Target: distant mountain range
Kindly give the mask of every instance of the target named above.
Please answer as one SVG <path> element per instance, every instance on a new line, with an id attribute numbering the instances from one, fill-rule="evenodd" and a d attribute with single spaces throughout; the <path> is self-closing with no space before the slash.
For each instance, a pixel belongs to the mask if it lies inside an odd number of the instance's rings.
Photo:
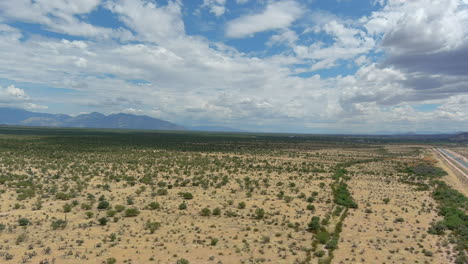
<path id="1" fill-rule="evenodd" d="M 9 125 L 34 126 L 61 127 L 97 128 L 109 128 L 132 129 L 165 130 L 186 130 L 184 127 L 167 121 L 154 118 L 147 116 L 134 115 L 121 113 L 108 115 L 107 116 L 96 112 L 74 116 L 62 114 L 52 114 L 31 112 L 22 109 L 6 108 L 0 108 L 0 124 Z"/>
<path id="2" fill-rule="evenodd" d="M 221 126 L 204 126 L 186 127 L 163 120 L 143 115 L 137 115 L 121 113 L 106 115 L 96 112 L 74 116 L 63 114 L 53 114 L 33 112 L 21 109 L 11 108 L 0 108 L 0 125 L 38 126 L 53 127 L 67 127 L 92 128 L 134 129 L 157 130 L 189 130 L 196 131 L 231 132 L 245 132 L 247 131 Z"/>
<path id="3" fill-rule="evenodd" d="M 467 141 L 468 143 L 468 132 L 464 132 L 466 133 L 461 133 L 451 137 L 450 140 L 455 141 Z"/>

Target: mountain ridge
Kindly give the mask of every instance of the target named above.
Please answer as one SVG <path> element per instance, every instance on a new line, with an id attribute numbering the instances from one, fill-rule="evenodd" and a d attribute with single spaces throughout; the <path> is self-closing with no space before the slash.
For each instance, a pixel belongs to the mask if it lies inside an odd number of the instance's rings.
<path id="1" fill-rule="evenodd" d="M 32 112 L 23 109 L 11 108 L 0 108 L 0 124 L 11 125 L 34 126 L 61 127 L 99 128 L 136 129 L 159 130 L 186 130 L 186 128 L 180 125 L 163 120 L 143 115 L 137 115 L 121 113 L 117 113 L 106 115 L 96 112 L 74 116 L 63 114 L 53 114 Z"/>

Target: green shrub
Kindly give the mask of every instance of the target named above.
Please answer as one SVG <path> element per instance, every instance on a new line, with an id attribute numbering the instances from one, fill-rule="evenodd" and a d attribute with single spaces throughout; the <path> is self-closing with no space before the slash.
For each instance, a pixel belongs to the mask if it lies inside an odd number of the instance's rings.
<path id="1" fill-rule="evenodd" d="M 125 217 L 134 217 L 138 215 L 139 215 L 140 212 L 139 211 L 137 208 L 129 208 L 125 210 Z"/>
<path id="2" fill-rule="evenodd" d="M 212 213 L 214 216 L 218 216 L 221 215 L 221 209 L 217 207 L 217 208 L 214 209 Z"/>
<path id="3" fill-rule="evenodd" d="M 333 250 L 337 248 L 338 244 L 338 238 L 334 237 L 328 241 L 325 246 L 325 248 L 329 250 Z"/>
<path id="4" fill-rule="evenodd" d="M 64 229 L 66 227 L 67 223 L 67 221 L 60 219 L 53 221 L 51 225 L 52 229 L 55 230 L 60 229 Z"/>
<path id="5" fill-rule="evenodd" d="M 145 229 L 148 229 L 152 235 L 153 233 L 154 235 L 154 233 L 161 225 L 161 223 L 159 222 L 153 222 L 147 221 L 145 225 Z"/>
<path id="6" fill-rule="evenodd" d="M 64 213 L 66 213 L 71 212 L 72 208 L 73 208 L 71 204 L 66 203 L 66 204 L 63 205 L 63 209 Z"/>
<path id="7" fill-rule="evenodd" d="M 255 211 L 255 219 L 259 220 L 264 218 L 265 214 L 265 210 L 261 208 L 257 208 Z"/>
<path id="8" fill-rule="evenodd" d="M 177 264 L 190 264 L 188 260 L 182 258 L 182 259 L 177 260 L 176 263 Z"/>
<path id="9" fill-rule="evenodd" d="M 307 230 L 313 232 L 317 232 L 320 228 L 320 217 L 316 216 L 313 216 L 310 222 L 309 222 Z"/>
<path id="10" fill-rule="evenodd" d="M 211 210 L 208 208 L 203 208 L 200 213 L 201 216 L 210 216 L 211 214 Z"/>
<path id="11" fill-rule="evenodd" d="M 178 194 L 184 199 L 188 200 L 193 199 L 193 197 L 192 193 L 186 192 L 182 192 Z"/>
<path id="12" fill-rule="evenodd" d="M 178 206 L 179 210 L 183 210 L 187 209 L 187 204 L 184 202 L 182 203 Z"/>
<path id="13" fill-rule="evenodd" d="M 246 207 L 246 203 L 244 202 L 240 202 L 238 205 L 238 209 L 244 209 Z"/>
<path id="14" fill-rule="evenodd" d="M 106 212 L 107 217 L 114 217 L 116 215 L 117 211 L 115 210 L 111 210 L 113 209 L 109 210 Z"/>
<path id="15" fill-rule="evenodd" d="M 99 224 L 103 226 L 107 224 L 108 220 L 106 217 L 103 217 L 98 219 Z"/>
<path id="16" fill-rule="evenodd" d="M 86 203 L 82 203 L 81 205 L 81 209 L 85 210 L 89 210 L 93 207 L 91 205 Z"/>
<path id="17" fill-rule="evenodd" d="M 321 232 L 317 233 L 316 237 L 317 241 L 321 244 L 327 244 L 325 243 L 329 240 L 330 236 L 329 233 L 325 230 L 323 231 L 319 231 Z"/>
<path id="18" fill-rule="evenodd" d="M 133 197 L 130 196 L 126 197 L 127 206 L 128 205 L 133 205 L 135 202 Z"/>
<path id="19" fill-rule="evenodd" d="M 210 245 L 212 246 L 216 246 L 219 240 L 216 238 L 211 238 Z"/>
<path id="20" fill-rule="evenodd" d="M 114 207 L 116 211 L 120 213 L 121 212 L 122 212 L 127 208 L 123 205 L 117 205 Z"/>
<path id="21" fill-rule="evenodd" d="M 55 198 L 59 200 L 69 200 L 70 198 L 71 197 L 67 194 L 63 192 L 58 192 L 57 194 L 56 192 Z"/>
<path id="22" fill-rule="evenodd" d="M 30 220 L 26 218 L 21 218 L 18 220 L 19 226 L 26 226 L 31 224 Z"/>
<path id="23" fill-rule="evenodd" d="M 431 234 L 438 235 L 442 235 L 444 234 L 446 229 L 447 229 L 443 221 L 439 221 L 435 223 L 431 223 L 431 225 L 428 231 Z"/>
<path id="24" fill-rule="evenodd" d="M 289 202 L 293 201 L 294 198 L 290 196 L 284 196 L 283 199 L 286 203 L 291 203 Z"/>
<path id="25" fill-rule="evenodd" d="M 100 201 L 97 207 L 97 209 L 103 210 L 108 209 L 110 205 L 109 202 L 104 200 L 105 201 Z"/>
<path id="26" fill-rule="evenodd" d="M 158 194 L 156 195 L 163 196 L 164 196 L 168 194 L 168 190 L 163 188 L 159 189 L 158 189 L 156 193 Z"/>
<path id="27" fill-rule="evenodd" d="M 88 211 L 84 214 L 86 214 L 87 218 L 92 218 L 94 216 L 94 212 L 90 211 Z"/>
<path id="28" fill-rule="evenodd" d="M 159 210 L 160 208 L 160 204 L 157 202 L 152 202 L 148 204 L 147 207 L 150 210 Z"/>

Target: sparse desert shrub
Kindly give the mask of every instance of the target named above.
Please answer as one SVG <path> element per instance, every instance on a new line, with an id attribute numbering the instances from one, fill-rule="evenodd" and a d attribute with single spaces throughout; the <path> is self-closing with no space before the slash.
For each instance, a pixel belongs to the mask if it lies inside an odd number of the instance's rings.
<path id="1" fill-rule="evenodd" d="M 5 227 L 6 228 L 4 224 L 0 224 L 0 231 L 1 233 L 4 229 L 5 231 Z"/>
<path id="2" fill-rule="evenodd" d="M 135 202 L 133 197 L 129 196 L 127 198 L 126 196 L 127 205 L 133 205 Z"/>
<path id="3" fill-rule="evenodd" d="M 148 204 L 147 207 L 150 210 L 159 210 L 160 208 L 160 204 L 157 202 L 152 202 Z"/>
<path id="4" fill-rule="evenodd" d="M 122 212 L 127 208 L 123 205 L 117 205 L 114 207 L 116 211 L 120 213 L 121 212 Z"/>
<path id="5" fill-rule="evenodd" d="M 56 192 L 55 198 L 59 200 L 69 200 L 70 198 L 71 197 L 67 194 L 63 192 L 58 192 L 57 194 Z"/>
<path id="6" fill-rule="evenodd" d="M 319 257 L 319 258 L 324 256 L 325 255 L 325 251 L 321 250 L 317 251 L 313 254 L 317 257 Z"/>
<path id="7" fill-rule="evenodd" d="M 262 244 L 266 244 L 270 242 L 270 240 L 271 240 L 269 236 L 262 236 L 261 241 Z"/>
<path id="8" fill-rule="evenodd" d="M 27 218 L 21 218 L 18 220 L 19 226 L 27 226 L 31 224 L 30 220 Z"/>
<path id="9" fill-rule="evenodd" d="M 212 213 L 214 216 L 218 216 L 221 215 L 221 209 L 217 207 L 217 208 L 214 209 Z"/>
<path id="10" fill-rule="evenodd" d="M 286 203 L 291 203 L 289 202 L 293 201 L 294 198 L 290 196 L 284 196 L 283 198 Z"/>
<path id="11" fill-rule="evenodd" d="M 337 248 L 338 244 L 338 239 L 335 237 L 332 238 L 326 243 L 325 248 L 329 250 L 333 250 Z"/>
<path id="12" fill-rule="evenodd" d="M 111 257 L 112 258 L 107 258 L 106 260 L 106 264 L 116 264 L 117 262 L 115 258 Z"/>
<path id="13" fill-rule="evenodd" d="M 157 190 L 157 195 L 162 196 L 164 196 L 168 194 L 168 190 L 163 188 Z"/>
<path id="14" fill-rule="evenodd" d="M 67 223 L 67 221 L 60 219 L 53 221 L 51 225 L 52 229 L 55 230 L 60 229 L 64 229 L 66 227 Z"/>
<path id="15" fill-rule="evenodd" d="M 179 210 L 183 210 L 187 209 L 187 204 L 184 202 L 182 203 L 178 206 Z"/>
<path id="16" fill-rule="evenodd" d="M 429 229 L 428 228 L 428 233 L 436 235 L 442 235 L 444 234 L 446 229 L 447 229 L 443 221 L 439 221 L 435 223 L 431 223 L 431 225 Z"/>
<path id="17" fill-rule="evenodd" d="M 314 211 L 315 211 L 315 206 L 312 204 L 308 204 L 307 206 L 307 210 Z"/>
<path id="18" fill-rule="evenodd" d="M 125 217 L 134 217 L 138 215 L 139 215 L 140 212 L 139 211 L 137 208 L 129 208 L 125 210 Z"/>
<path id="19" fill-rule="evenodd" d="M 182 192 L 178 194 L 184 199 L 188 200 L 193 199 L 193 197 L 192 193 L 186 192 Z"/>
<path id="20" fill-rule="evenodd" d="M 91 205 L 86 203 L 82 203 L 81 205 L 81 209 L 85 210 L 89 210 L 93 207 Z"/>
<path id="21" fill-rule="evenodd" d="M 176 264 L 190 264 L 189 261 L 183 258 L 178 260 L 177 259 Z"/>
<path id="22" fill-rule="evenodd" d="M 161 223 L 159 222 L 153 222 L 147 221 L 145 224 L 145 229 L 149 230 L 151 234 L 155 234 L 154 233 L 161 225 Z"/>
<path id="23" fill-rule="evenodd" d="M 313 232 L 317 232 L 320 228 L 320 217 L 316 216 L 313 216 L 310 222 L 309 222 L 307 230 Z"/>
<path id="24" fill-rule="evenodd" d="M 107 224 L 108 220 L 106 217 L 103 217 L 98 219 L 99 225 L 103 226 Z"/>
<path id="25" fill-rule="evenodd" d="M 388 204 L 390 201 L 390 199 L 388 198 L 384 198 L 382 201 L 386 204 Z"/>
<path id="26" fill-rule="evenodd" d="M 66 203 L 66 204 L 63 205 L 63 209 L 64 213 L 66 213 L 71 212 L 72 208 L 73 208 L 71 204 Z"/>
<path id="27" fill-rule="evenodd" d="M 102 200 L 104 201 L 100 201 L 97 207 L 97 209 L 102 210 L 108 209 L 110 205 L 108 201 Z"/>
<path id="28" fill-rule="evenodd" d="M 219 240 L 220 239 L 215 238 L 211 238 L 210 245 L 212 246 L 216 246 Z"/>
<path id="29" fill-rule="evenodd" d="M 21 233 L 16 239 L 15 243 L 17 244 L 15 245 L 18 245 L 23 242 L 25 242 L 28 238 L 27 234 L 25 233 Z"/>
<path id="30" fill-rule="evenodd" d="M 108 210 L 106 213 L 107 217 L 114 217 L 116 215 L 117 211 L 115 210 Z"/>
<path id="31" fill-rule="evenodd" d="M 211 214 L 211 210 L 208 208 L 203 208 L 200 213 L 201 216 L 210 216 Z"/>
<path id="32" fill-rule="evenodd" d="M 265 214 L 265 210 L 261 208 L 257 208 L 255 211 L 255 219 L 259 220 L 264 218 Z"/>
<path id="33" fill-rule="evenodd" d="M 240 202 L 238 205 L 238 209 L 245 209 L 246 205 L 246 203 L 244 202 Z"/>
<path id="34" fill-rule="evenodd" d="M 86 216 L 88 219 L 93 217 L 94 216 L 94 212 L 90 211 L 88 211 L 84 214 L 86 214 Z"/>

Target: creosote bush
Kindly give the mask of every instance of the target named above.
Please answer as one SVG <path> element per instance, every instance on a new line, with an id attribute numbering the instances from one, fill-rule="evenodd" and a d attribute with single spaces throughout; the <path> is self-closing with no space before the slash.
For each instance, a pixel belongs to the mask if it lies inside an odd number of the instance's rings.
<path id="1" fill-rule="evenodd" d="M 68 222 L 62 219 L 57 219 L 59 220 L 54 220 L 51 225 L 52 229 L 55 230 L 60 229 L 64 229 L 66 227 L 67 223 Z"/>
<path id="2" fill-rule="evenodd" d="M 140 213 L 138 209 L 136 208 L 130 208 L 126 209 L 124 214 L 126 218 L 127 217 L 134 217 L 139 215 Z"/>

